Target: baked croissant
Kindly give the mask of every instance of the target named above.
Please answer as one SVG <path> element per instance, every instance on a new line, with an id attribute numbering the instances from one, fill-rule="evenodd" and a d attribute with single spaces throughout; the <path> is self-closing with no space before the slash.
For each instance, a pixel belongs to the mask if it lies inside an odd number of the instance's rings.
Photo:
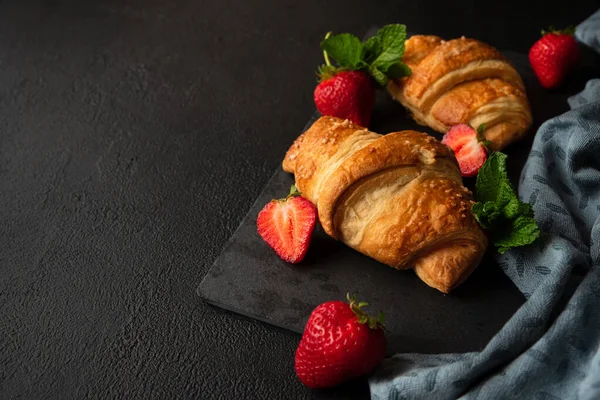
<path id="1" fill-rule="evenodd" d="M 471 192 L 462 185 L 462 178 L 451 150 L 429 135 L 410 130 L 381 135 L 347 121 L 331 117 L 322 117 L 295 141 L 288 151 L 283 162 L 283 169 L 294 174 L 297 187 L 307 199 L 317 206 L 320 223 L 326 233 L 360 252 L 397 269 L 414 269 L 417 275 L 430 286 L 447 293 L 465 280 L 478 264 L 487 246 L 487 239 L 470 212 Z"/>
<path id="2" fill-rule="evenodd" d="M 491 148 L 498 151 L 511 143 L 522 138 L 532 124 L 532 117 L 523 82 L 518 73 L 502 55 L 491 46 L 476 40 L 463 38 L 445 41 L 436 36 L 420 36 L 413 36 L 406 41 L 403 60 L 412 70 L 412 76 L 388 82 L 388 90 L 394 98 L 408 108 L 416 122 L 443 133 L 447 132 L 451 126 L 462 123 L 477 127 L 481 124 L 486 123 L 485 137 L 492 142 Z"/>

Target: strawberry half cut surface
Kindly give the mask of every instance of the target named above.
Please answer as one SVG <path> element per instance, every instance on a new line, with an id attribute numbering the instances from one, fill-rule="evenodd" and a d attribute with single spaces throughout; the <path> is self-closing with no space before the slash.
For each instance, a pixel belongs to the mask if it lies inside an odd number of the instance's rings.
<path id="1" fill-rule="evenodd" d="M 334 386 L 354 378 L 370 373 L 384 359 L 386 348 L 386 339 L 383 325 L 383 316 L 381 312 L 377 318 L 369 316 L 361 309 L 369 304 L 365 302 L 359 302 L 348 294 L 348 303 L 341 301 L 330 301 L 317 306 L 310 315 L 303 335 L 295 354 L 295 371 L 302 383 L 311 388 L 325 388 Z"/>
<path id="2" fill-rule="evenodd" d="M 480 126 L 477 131 L 471 126 L 464 124 L 460 124 L 452 127 L 443 137 L 441 142 L 452 149 L 458 162 L 461 173 L 464 177 L 471 177 L 476 176 L 480 168 L 485 162 L 487 158 L 486 144 L 488 143 L 483 136 L 484 125 Z"/>
<path id="3" fill-rule="evenodd" d="M 285 261 L 291 263 L 299 263 L 306 255 L 316 223 L 317 213 L 316 207 L 308 200 L 302 197 L 293 184 L 289 195 L 285 199 L 275 199 L 268 203 L 260 212 L 257 219 L 257 229 L 259 234 L 268 245 Z"/>

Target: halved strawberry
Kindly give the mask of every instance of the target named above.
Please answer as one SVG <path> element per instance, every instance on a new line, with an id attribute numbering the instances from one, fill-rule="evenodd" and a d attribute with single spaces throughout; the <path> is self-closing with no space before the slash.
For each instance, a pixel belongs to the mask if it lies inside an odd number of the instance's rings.
<path id="1" fill-rule="evenodd" d="M 286 262 L 295 263 L 301 262 L 307 252 L 316 223 L 317 209 L 310 201 L 300 196 L 300 193 L 293 184 L 290 193 L 286 198 L 277 200 L 275 199 L 268 203 L 260 212 L 257 219 L 257 229 L 259 234 L 272 249 Z"/>
<path id="2" fill-rule="evenodd" d="M 470 126 L 465 124 L 460 124 L 452 127 L 443 137 L 441 142 L 452 149 L 458 162 L 461 174 L 466 177 L 476 176 L 478 171 L 487 159 L 487 154 L 486 147 L 488 143 L 483 136 L 483 131 L 486 126 L 482 124 L 477 130 Z"/>

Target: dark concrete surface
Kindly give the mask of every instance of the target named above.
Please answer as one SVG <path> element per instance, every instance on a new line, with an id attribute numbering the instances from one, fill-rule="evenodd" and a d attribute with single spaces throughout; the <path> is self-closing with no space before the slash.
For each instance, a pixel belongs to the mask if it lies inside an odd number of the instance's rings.
<path id="1" fill-rule="evenodd" d="M 554 8 L 544 0 L 491 2 L 405 1 L 200 1 L 180 0 L 14 1 L 0 0 L 0 398 L 117 398 L 288 399 L 368 397 L 364 380 L 335 390 L 312 392 L 302 387 L 293 374 L 293 354 L 299 337 L 295 334 L 205 305 L 194 291 L 280 161 L 283 153 L 313 112 L 314 69 L 322 58 L 317 44 L 327 30 L 364 33 L 370 26 L 402 21 L 413 31 L 452 37 L 464 35 L 487 41 L 499 48 L 526 51 L 542 27 L 580 22 L 599 5 L 595 0 Z"/>

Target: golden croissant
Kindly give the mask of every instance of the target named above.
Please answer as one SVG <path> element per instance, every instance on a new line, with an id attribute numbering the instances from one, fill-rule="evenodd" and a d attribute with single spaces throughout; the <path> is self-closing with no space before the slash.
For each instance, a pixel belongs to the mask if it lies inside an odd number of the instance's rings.
<path id="1" fill-rule="evenodd" d="M 453 125 L 464 123 L 476 128 L 481 124 L 486 124 L 485 137 L 492 142 L 491 149 L 498 150 L 523 137 L 531 125 L 532 117 L 523 82 L 518 73 L 506 59 L 495 49 L 491 46 L 476 40 L 463 38 L 445 41 L 436 36 L 419 36 L 412 37 L 406 41 L 403 60 L 412 70 L 412 76 L 388 82 L 388 90 L 392 96 L 409 110 L 416 122 L 443 133 L 447 132 Z"/>
<path id="2" fill-rule="evenodd" d="M 473 202 L 470 191 L 462 185 L 462 178 L 452 151 L 432 137 L 422 133 L 408 130 L 381 135 L 347 121 L 331 117 L 321 117 L 292 144 L 283 161 L 283 169 L 295 175 L 296 186 L 303 196 L 316 205 L 321 225 L 326 233 L 360 252 L 397 269 L 414 269 L 417 275 L 430 286 L 447 293 L 465 280 L 478 264 L 487 246 L 487 239 L 469 210 Z"/>

